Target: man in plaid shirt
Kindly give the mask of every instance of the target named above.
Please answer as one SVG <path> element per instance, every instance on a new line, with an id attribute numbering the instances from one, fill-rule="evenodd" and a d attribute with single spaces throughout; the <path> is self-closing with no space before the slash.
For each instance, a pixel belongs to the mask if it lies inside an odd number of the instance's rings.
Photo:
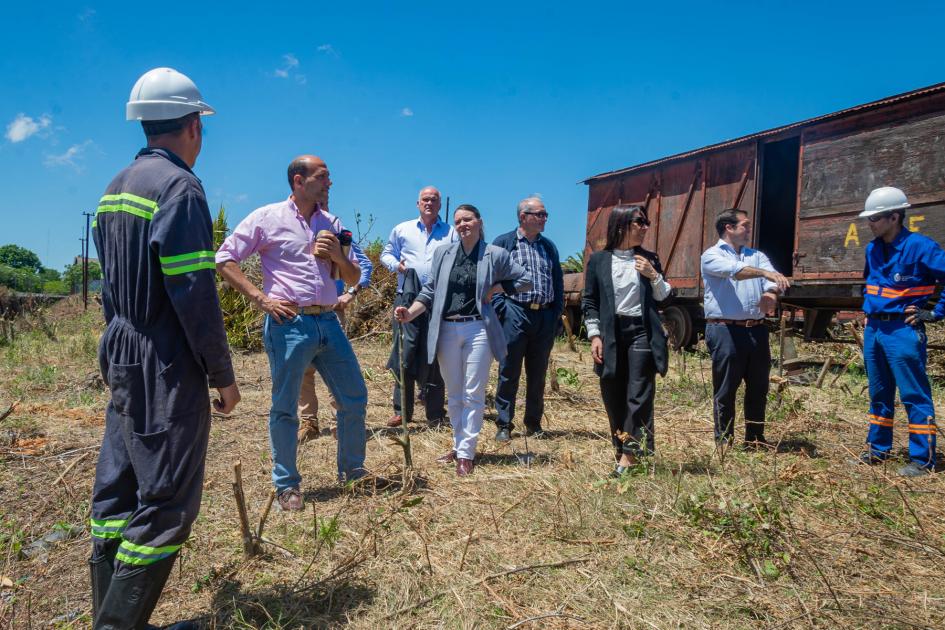
<path id="1" fill-rule="evenodd" d="M 496 238 L 493 244 L 509 251 L 513 259 L 528 269 L 534 283 L 531 291 L 510 295 L 500 294 L 493 297 L 493 305 L 503 324 L 504 332 L 508 342 L 508 355 L 500 365 L 498 390 L 496 394 L 497 426 L 496 440 L 503 443 L 510 441 L 516 399 L 523 362 L 525 367 L 527 381 L 524 420 L 526 436 L 542 437 L 541 419 L 544 411 L 543 395 L 548 363 L 554 340 L 557 322 L 563 310 L 563 277 L 558 250 L 550 240 L 541 234 L 549 217 L 541 198 L 529 197 L 519 202 L 517 209 L 519 228 Z"/>

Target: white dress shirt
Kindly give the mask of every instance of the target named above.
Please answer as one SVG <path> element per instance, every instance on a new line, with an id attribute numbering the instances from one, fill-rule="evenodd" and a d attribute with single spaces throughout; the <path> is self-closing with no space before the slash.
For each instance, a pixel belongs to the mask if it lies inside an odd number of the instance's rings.
<path id="1" fill-rule="evenodd" d="M 615 249 L 612 253 L 612 279 L 614 290 L 615 311 L 617 315 L 633 317 L 642 317 L 643 313 L 641 279 L 647 279 L 640 275 L 635 266 L 634 250 L 623 250 Z M 667 298 L 671 290 L 671 286 L 660 273 L 655 279 L 649 280 L 653 290 L 653 296 L 656 301 L 661 301 Z M 585 323 L 589 339 L 600 335 L 600 322 L 596 319 L 588 319 Z"/>
<path id="2" fill-rule="evenodd" d="M 429 232 L 421 220 L 418 218 L 400 223 L 393 228 L 380 256 L 380 261 L 392 272 L 398 272 L 398 294 L 403 290 L 403 274 L 398 271 L 399 263 L 404 260 L 406 268 L 415 270 L 421 283 L 425 285 L 429 278 L 433 253 L 440 246 L 458 240 L 453 227 L 439 219 Z"/>

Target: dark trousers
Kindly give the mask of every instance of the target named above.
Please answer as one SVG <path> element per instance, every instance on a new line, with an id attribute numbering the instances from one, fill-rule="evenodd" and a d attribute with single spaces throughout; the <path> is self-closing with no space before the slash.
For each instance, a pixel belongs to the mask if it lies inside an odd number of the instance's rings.
<path id="1" fill-rule="evenodd" d="M 765 413 L 771 360 L 768 329 L 764 325 L 749 327 L 727 324 L 708 323 L 706 327 L 705 338 L 712 360 L 715 434 L 717 441 L 734 440 L 734 426 L 736 393 L 741 383 L 745 382 L 744 413 L 746 424 L 745 441 L 763 440 Z"/>
<path id="2" fill-rule="evenodd" d="M 110 387 L 111 399 L 106 409 L 103 440 L 97 464 L 91 507 L 92 560 L 115 559 L 115 575 L 123 575 L 137 567 L 153 564 L 175 554 L 188 537 L 200 506 L 210 426 L 210 403 L 206 376 L 189 351 L 184 349 L 172 362 L 160 357 L 153 340 L 119 317 L 115 317 L 107 328 L 101 342 L 99 357 L 103 376 Z"/>
<path id="3" fill-rule="evenodd" d="M 654 452 L 654 406 L 656 370 L 642 318 L 617 316 L 617 361 L 614 378 L 601 378 L 600 383 L 602 398 L 609 420 L 612 439 L 617 459 L 624 453 L 636 456 Z"/>
<path id="4" fill-rule="evenodd" d="M 507 357 L 500 364 L 498 385 L 496 395 L 497 425 L 512 430 L 516 399 L 523 363 L 527 377 L 524 423 L 527 428 L 539 429 L 544 411 L 544 393 L 548 363 L 554 341 L 556 320 L 553 309 L 529 310 L 506 298 L 503 316 L 503 329 L 508 345 Z"/>
<path id="5" fill-rule="evenodd" d="M 392 401 L 395 414 L 401 415 L 405 421 L 413 421 L 415 395 L 418 385 L 421 400 L 424 402 L 427 421 L 444 419 L 446 415 L 445 404 L 445 385 L 436 360 L 431 364 L 427 364 L 426 340 L 429 323 L 429 313 L 424 313 L 410 322 L 397 324 L 403 327 L 405 340 L 406 354 L 409 358 L 404 374 L 404 409 L 401 408 L 401 388 L 395 379 Z M 398 341 L 394 340 L 396 359 L 395 364 L 399 365 L 400 357 L 397 347 Z M 396 375 L 399 379 L 399 370 Z"/>
<path id="6" fill-rule="evenodd" d="M 395 413 L 403 416 L 406 421 L 412 421 L 414 412 L 414 398 L 419 384 L 419 394 L 425 408 L 425 416 L 427 420 L 440 420 L 446 418 L 445 403 L 445 387 L 438 363 L 434 361 L 427 370 L 425 380 L 419 380 L 412 375 L 405 373 L 404 379 L 405 385 L 404 409 L 401 409 L 401 388 L 395 380 L 393 392 L 393 408 Z"/>

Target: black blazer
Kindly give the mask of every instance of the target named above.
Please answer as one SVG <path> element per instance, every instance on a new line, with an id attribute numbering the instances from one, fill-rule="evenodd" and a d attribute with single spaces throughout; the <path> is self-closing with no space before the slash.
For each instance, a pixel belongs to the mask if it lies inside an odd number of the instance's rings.
<path id="1" fill-rule="evenodd" d="M 612 275 L 612 252 L 604 250 L 592 254 L 586 266 L 585 283 L 582 306 L 585 319 L 599 319 L 601 336 L 603 343 L 603 365 L 594 364 L 595 371 L 601 378 L 614 378 L 617 356 L 615 296 Z M 661 324 L 661 320 L 650 282 L 641 282 L 642 294 L 642 315 L 656 368 L 659 374 L 665 376 L 668 368 L 668 357 L 667 338 Z M 645 257 L 649 260 L 658 273 L 663 274 L 657 254 L 641 248 L 636 248 L 636 253 Z"/>

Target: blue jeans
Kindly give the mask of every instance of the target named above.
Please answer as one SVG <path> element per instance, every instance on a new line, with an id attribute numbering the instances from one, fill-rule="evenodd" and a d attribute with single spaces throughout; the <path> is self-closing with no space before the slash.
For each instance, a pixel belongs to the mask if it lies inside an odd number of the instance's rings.
<path id="1" fill-rule="evenodd" d="M 300 315 L 277 324 L 270 316 L 266 315 L 263 331 L 264 344 L 269 358 L 272 386 L 272 404 L 269 420 L 269 429 L 273 466 L 272 479 L 277 492 L 299 487 L 301 477 L 297 468 L 297 432 L 299 424 L 297 410 L 301 383 L 305 369 L 311 364 L 316 368 L 338 405 L 337 420 L 337 463 L 339 479 L 350 480 L 363 476 L 366 439 L 365 419 L 367 400 L 367 390 L 357 358 L 334 313 L 316 315 Z"/>
<path id="2" fill-rule="evenodd" d="M 884 321 L 869 319 L 864 332 L 864 361 L 867 371 L 871 401 L 869 414 L 870 424 L 867 442 L 874 457 L 885 458 L 891 454 L 893 438 L 893 416 L 896 386 L 906 412 L 908 423 L 910 460 L 921 466 L 930 468 L 935 464 L 936 434 L 935 415 L 930 386 L 926 370 L 926 338 L 923 326 L 916 328 L 906 324 L 902 320 Z"/>

